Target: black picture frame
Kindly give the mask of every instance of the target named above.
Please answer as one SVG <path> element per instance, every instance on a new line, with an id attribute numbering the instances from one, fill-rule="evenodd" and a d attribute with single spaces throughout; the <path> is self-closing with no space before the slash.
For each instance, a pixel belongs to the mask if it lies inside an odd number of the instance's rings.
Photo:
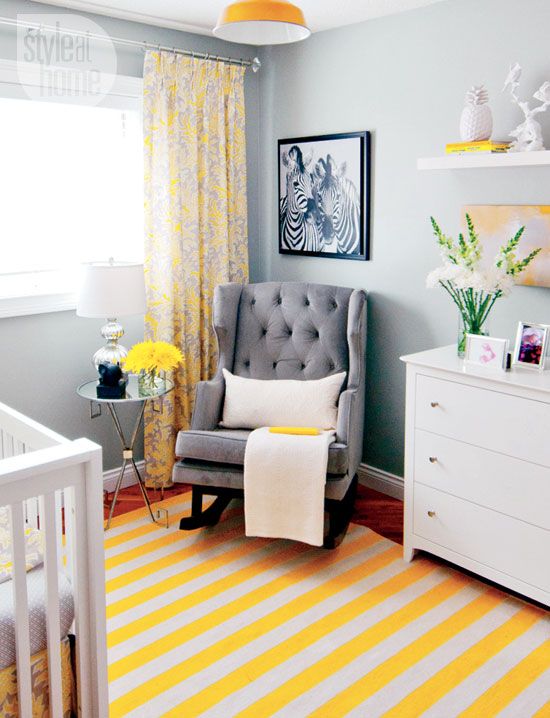
<path id="1" fill-rule="evenodd" d="M 367 261 L 370 257 L 370 189 L 371 135 L 370 131 L 361 131 L 282 139 L 278 141 L 279 254 Z M 293 200 L 289 204 L 289 193 Z"/>

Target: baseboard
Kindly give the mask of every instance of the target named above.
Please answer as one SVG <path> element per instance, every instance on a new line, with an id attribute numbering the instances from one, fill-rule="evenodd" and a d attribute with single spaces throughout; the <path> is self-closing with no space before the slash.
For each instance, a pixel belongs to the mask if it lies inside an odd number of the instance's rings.
<path id="1" fill-rule="evenodd" d="M 116 484 L 120 471 L 120 467 L 103 472 L 103 486 L 104 490 L 111 492 L 115 490 Z M 135 484 L 136 480 L 131 464 L 126 466 L 122 483 L 122 488 Z M 137 467 L 142 475 L 145 467 L 144 460 L 136 462 Z"/>
<path id="2" fill-rule="evenodd" d="M 362 463 L 358 469 L 359 482 L 363 485 L 402 501 L 404 500 L 404 483 L 403 478 L 372 466 Z"/>

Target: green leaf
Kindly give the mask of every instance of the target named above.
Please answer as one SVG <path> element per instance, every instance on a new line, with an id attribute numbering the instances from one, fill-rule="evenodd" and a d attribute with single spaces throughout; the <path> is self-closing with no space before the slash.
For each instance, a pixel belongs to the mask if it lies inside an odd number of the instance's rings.
<path id="1" fill-rule="evenodd" d="M 477 246 L 479 239 L 477 234 L 475 231 L 474 225 L 470 216 L 468 213 L 465 214 L 468 231 L 470 241 L 470 245 Z"/>

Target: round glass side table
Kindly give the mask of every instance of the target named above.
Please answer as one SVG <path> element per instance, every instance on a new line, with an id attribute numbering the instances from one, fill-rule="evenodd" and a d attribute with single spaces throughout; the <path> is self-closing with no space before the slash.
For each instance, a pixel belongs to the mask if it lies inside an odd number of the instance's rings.
<path id="1" fill-rule="evenodd" d="M 146 403 L 152 401 L 153 410 L 161 413 L 163 408 L 163 397 L 174 389 L 174 383 L 167 379 L 162 387 L 147 395 L 140 395 L 137 375 L 129 375 L 124 398 L 115 399 L 111 398 L 106 399 L 97 397 L 96 389 L 99 384 L 98 380 L 87 381 L 77 388 L 77 394 L 90 402 L 90 418 L 94 419 L 102 415 L 102 405 L 107 405 L 122 447 L 122 463 L 115 487 L 115 491 L 108 518 L 106 529 L 109 529 L 127 465 L 130 464 L 135 476 L 152 521 L 168 527 L 168 510 L 161 508 L 156 509 L 157 516 L 154 515 L 145 484 L 137 467 L 133 454 L 134 447 L 139 429 L 143 419 Z M 129 441 L 127 440 L 116 409 L 123 404 L 141 403 L 140 409 L 131 432 Z"/>

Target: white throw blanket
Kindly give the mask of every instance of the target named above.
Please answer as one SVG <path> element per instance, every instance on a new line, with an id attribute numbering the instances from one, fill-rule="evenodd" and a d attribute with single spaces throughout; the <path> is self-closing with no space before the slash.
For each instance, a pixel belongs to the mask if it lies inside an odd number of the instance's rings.
<path id="1" fill-rule="evenodd" d="M 246 536 L 285 538 L 319 546 L 323 545 L 324 521 L 324 499 L 329 446 L 334 440 L 335 431 L 325 431 L 316 436 L 281 434 L 270 433 L 268 428 L 260 428 L 251 433 L 247 442 L 244 465 L 245 525 Z"/>

